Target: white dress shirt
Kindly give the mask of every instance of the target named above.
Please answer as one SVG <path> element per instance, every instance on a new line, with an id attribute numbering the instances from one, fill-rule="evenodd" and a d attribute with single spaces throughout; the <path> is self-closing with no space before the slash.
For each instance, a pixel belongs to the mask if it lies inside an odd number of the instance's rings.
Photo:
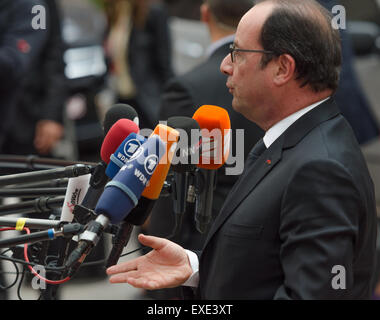
<path id="1" fill-rule="evenodd" d="M 325 99 L 313 104 L 298 111 L 283 119 L 270 128 L 265 134 L 263 138 L 263 142 L 268 149 L 272 143 L 278 138 L 297 120 L 305 114 L 324 102 L 331 97 Z M 197 287 L 199 282 L 199 262 L 198 257 L 193 251 L 186 250 L 193 272 L 191 276 L 188 279 L 183 285 L 184 286 Z"/>

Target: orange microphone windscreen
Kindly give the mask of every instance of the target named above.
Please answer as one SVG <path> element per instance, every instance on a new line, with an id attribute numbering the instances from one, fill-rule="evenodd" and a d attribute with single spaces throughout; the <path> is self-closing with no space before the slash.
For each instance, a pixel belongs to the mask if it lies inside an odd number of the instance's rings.
<path id="1" fill-rule="evenodd" d="M 153 200 L 158 199 L 162 189 L 164 182 L 166 178 L 171 165 L 172 160 L 175 152 L 180 133 L 176 130 L 163 124 L 158 124 L 151 135 L 158 135 L 166 144 L 166 150 L 164 154 L 151 177 L 149 184 L 144 190 L 142 194 L 143 197 Z"/>
<path id="2" fill-rule="evenodd" d="M 202 150 L 199 161 L 198 167 L 205 169 L 217 169 L 225 163 L 229 155 L 230 151 L 231 127 L 230 118 L 227 111 L 221 107 L 210 105 L 203 105 L 193 114 L 193 119 L 197 121 L 201 129 L 202 141 Z"/>

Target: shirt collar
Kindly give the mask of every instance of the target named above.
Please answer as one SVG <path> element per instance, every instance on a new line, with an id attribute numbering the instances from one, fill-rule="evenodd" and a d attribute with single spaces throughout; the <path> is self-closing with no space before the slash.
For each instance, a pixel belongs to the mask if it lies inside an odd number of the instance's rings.
<path id="1" fill-rule="evenodd" d="M 272 143 L 279 137 L 297 120 L 305 114 L 324 102 L 328 100 L 331 97 L 329 97 L 325 99 L 315 103 L 298 111 L 283 119 L 270 128 L 265 134 L 263 138 L 264 143 L 267 148 L 269 148 Z"/>
<path id="2" fill-rule="evenodd" d="M 206 53 L 206 57 L 208 58 L 218 49 L 224 45 L 228 43 L 232 43 L 234 41 L 235 35 L 236 34 L 232 34 L 232 35 L 227 36 L 220 39 L 214 42 L 207 48 Z"/>

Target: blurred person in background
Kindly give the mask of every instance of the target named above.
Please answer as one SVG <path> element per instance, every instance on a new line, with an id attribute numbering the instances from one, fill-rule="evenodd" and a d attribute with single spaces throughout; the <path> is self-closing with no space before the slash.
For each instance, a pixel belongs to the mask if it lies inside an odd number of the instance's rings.
<path id="1" fill-rule="evenodd" d="M 15 111 L 17 103 L 23 91 L 23 81 L 37 61 L 39 56 L 42 51 L 47 38 L 47 34 L 46 30 L 34 30 L 32 23 L 33 18 L 32 9 L 36 6 L 44 6 L 45 2 L 41 0 L 0 0 L 0 110 L 1 114 L 0 129 L 0 154 L 5 154 L 5 143 L 8 143 L 9 133 L 13 126 L 16 126 L 18 130 L 24 132 L 24 128 L 18 125 Z M 4 289 L 5 285 L 1 266 L 0 268 L 0 299 L 6 299 L 7 295 Z"/>
<path id="2" fill-rule="evenodd" d="M 3 152 L 9 154 L 27 155 L 28 154 L 36 154 L 40 156 L 52 156 L 53 149 L 63 136 L 64 132 L 63 119 L 63 109 L 67 94 L 65 88 L 66 79 L 64 75 L 64 68 L 63 55 L 64 49 L 61 31 L 61 23 L 60 14 L 55 0 L 48 0 L 44 6 L 46 13 L 46 25 L 45 31 L 42 29 L 34 30 L 34 34 L 46 33 L 46 38 L 39 53 L 30 68 L 28 72 L 24 74 L 21 80 L 19 94 L 14 106 L 15 112 L 10 128 L 9 132 L 6 136 L 4 144 Z"/>
<path id="3" fill-rule="evenodd" d="M 342 45 L 342 67 L 338 89 L 335 95 L 336 102 L 340 110 L 351 126 L 360 145 L 368 143 L 379 137 L 379 126 L 377 120 L 372 111 L 373 110 L 361 86 L 360 80 L 355 69 L 355 57 L 351 39 L 349 33 L 344 29 L 339 29 Z M 374 280 L 377 284 L 373 298 L 380 299 L 380 281 L 379 276 L 380 272 L 378 269 L 380 264 L 379 255 L 379 248 L 377 248 L 377 264 L 374 275 Z M 341 3 L 334 0 L 319 0 L 317 1 L 331 12 L 333 7 Z M 369 2 L 359 4 L 368 7 Z M 350 16 L 355 13 L 349 12 Z"/>
<path id="4" fill-rule="evenodd" d="M 109 26 L 106 42 L 106 52 L 110 66 L 110 72 L 117 97 L 116 102 L 128 104 L 135 108 L 138 113 L 140 121 L 140 128 L 153 128 L 157 124 L 160 99 L 164 84 L 173 74 L 171 62 L 171 41 L 168 23 L 168 16 L 162 3 L 150 0 L 105 0 L 104 4 Z"/>
<path id="5" fill-rule="evenodd" d="M 257 125 L 251 122 L 232 108 L 232 96 L 226 86 L 227 76 L 220 72 L 220 64 L 229 52 L 239 20 L 253 5 L 253 0 L 240 0 L 236 1 L 226 0 L 205 0 L 200 8 L 201 21 L 206 25 L 210 35 L 211 43 L 206 52 L 207 59 L 188 73 L 173 78 L 166 84 L 162 99 L 160 113 L 160 120 L 164 121 L 173 116 L 183 116 L 192 117 L 196 110 L 203 105 L 215 105 L 226 109 L 230 116 L 232 132 L 232 154 L 246 158 L 248 153 L 264 133 Z M 149 223 L 146 227 L 148 234 L 159 236 L 168 236 L 174 228 L 174 221 L 173 202 L 171 197 L 163 197 L 158 200 L 153 210 Z M 181 231 L 175 241 L 182 246 L 200 251 L 208 233 L 202 234 L 196 229 L 194 217 L 194 204 L 187 203 L 187 210 L 184 214 Z M 225 175 L 226 164 L 217 171 L 217 182 L 212 207 L 213 219 L 218 214 L 225 199 L 238 178 L 238 175 Z M 180 288 L 159 291 L 151 296 L 161 298 L 180 298 Z M 236 139 L 236 129 L 244 129 L 244 152 L 240 155 L 236 154 L 236 144 L 243 142 Z"/>
<path id="6" fill-rule="evenodd" d="M 344 29 L 339 29 L 342 43 L 342 67 L 339 85 L 337 92 L 335 94 L 335 100 L 343 115 L 350 124 L 353 129 L 359 144 L 362 145 L 371 141 L 379 136 L 380 132 L 377 120 L 374 116 L 369 102 L 362 88 L 355 69 L 354 60 L 355 58 L 349 33 Z M 332 12 L 333 7 L 339 4 L 339 2 L 334 0 L 318 0 L 318 2 L 331 12 Z"/>

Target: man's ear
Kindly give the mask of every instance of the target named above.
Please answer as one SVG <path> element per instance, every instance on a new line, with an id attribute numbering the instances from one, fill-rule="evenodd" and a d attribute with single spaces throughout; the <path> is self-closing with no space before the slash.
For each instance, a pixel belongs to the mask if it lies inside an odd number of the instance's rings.
<path id="1" fill-rule="evenodd" d="M 274 83 L 279 86 L 281 86 L 287 83 L 291 80 L 295 78 L 296 74 L 296 64 L 294 59 L 291 55 L 287 54 L 282 54 L 282 55 L 278 57 L 275 61 L 274 78 Z"/>
<path id="2" fill-rule="evenodd" d="M 204 3 L 200 6 L 200 18 L 201 22 L 208 24 L 210 20 L 211 14 L 208 4 Z"/>

